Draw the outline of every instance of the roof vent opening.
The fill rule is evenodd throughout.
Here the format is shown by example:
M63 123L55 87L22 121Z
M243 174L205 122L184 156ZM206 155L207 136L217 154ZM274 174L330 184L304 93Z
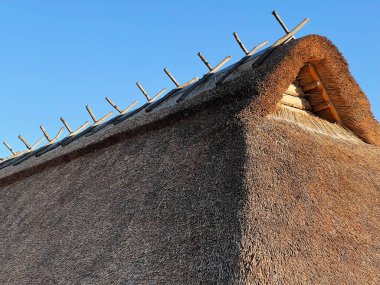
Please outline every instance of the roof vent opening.
M336 123L342 126L344 126L343 122L334 105L315 68L311 64L307 63L301 70L295 82L289 86L285 92L281 101L282 104L300 110L306 111L315 115L332 123Z
M311 64L307 63L301 70L295 81L285 90L276 110L270 117L284 121L294 123L310 131L342 139L361 140L345 126L333 103L331 98L326 89L316 70Z

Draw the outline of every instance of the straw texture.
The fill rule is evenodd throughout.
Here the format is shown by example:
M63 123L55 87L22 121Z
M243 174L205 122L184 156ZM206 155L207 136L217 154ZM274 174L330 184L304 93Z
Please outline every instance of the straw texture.
M380 284L380 170L379 125L372 116L367 98L353 80L341 55L327 39L312 35L279 47L258 67L238 70L220 86L203 92L176 105L163 104L160 110L134 117L57 150L0 172L0 284L308 284ZM305 63L311 61L319 67L320 75L332 91L336 105L349 131L315 117L290 114L277 108L283 93L295 79Z

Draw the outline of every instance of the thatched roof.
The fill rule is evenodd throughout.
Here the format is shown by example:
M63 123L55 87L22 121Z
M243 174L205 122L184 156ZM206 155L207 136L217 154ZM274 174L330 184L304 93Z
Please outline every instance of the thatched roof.
M280 45L257 67L256 56L235 71L220 86L215 84L226 70L215 75L198 87L183 101L176 103L186 90L175 93L149 112L143 109L116 125L108 124L90 136L83 136L65 146L56 148L38 157L32 156L20 164L0 169L0 229L2 245L0 249L0 284L337 284L378 284L380 279L380 127L371 113L368 99L352 77L342 56L332 43L320 36L309 36ZM285 91L297 78L307 62L315 66L345 127L330 123L321 118L300 114L289 114L278 105Z

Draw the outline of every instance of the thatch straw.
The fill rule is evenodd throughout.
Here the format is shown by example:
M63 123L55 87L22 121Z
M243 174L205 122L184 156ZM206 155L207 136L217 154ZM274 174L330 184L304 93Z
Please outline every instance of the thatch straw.
M148 114L140 111L117 125L110 125L98 132L36 158L32 158L17 166L0 170L0 258L0 284L270 284L378 284L380 279L380 190L380 139L379 126L372 116L367 99L354 82L340 53L324 38L312 36L279 47L256 69L241 67L219 87L191 96L180 104L175 104L177 97L170 98ZM332 94L334 74L334 101L346 125L354 134L338 126L307 114L294 114L277 108L282 94L296 78L303 65L312 60ZM372 144L363 143L358 137ZM368 103L359 106L355 102Z
M348 140L356 142L362 142L359 138L349 130L344 128L337 124L329 122L313 114L305 112L301 112L293 111L291 107L284 106L282 105L277 108L275 112L269 115L273 119L295 124L299 127L307 131L323 135L340 140Z

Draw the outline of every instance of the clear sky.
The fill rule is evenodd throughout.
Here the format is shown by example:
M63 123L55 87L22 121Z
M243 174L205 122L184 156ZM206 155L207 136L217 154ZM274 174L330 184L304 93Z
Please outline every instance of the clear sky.
M134 83L139 80L151 95L165 87L170 89L174 86L162 71L165 66L182 82L204 74L207 70L196 55L198 51L202 52L212 65L228 55L232 55L232 62L240 59L243 55L233 38L232 32L236 31L249 48L265 40L273 42L283 35L283 31L270 13L276 8L290 29L307 16L311 20L297 35L318 34L326 36L338 46L349 63L352 73L371 101L373 112L379 121L380 117L379 81L380 77L380 0L358 1L347 0L331 1L255 1L251 0L209 1L172 1L60 0L7 1L0 1L0 94L1 98L0 127L0 141L6 140L17 150L25 148L16 136L20 133L32 144L42 135L38 125L43 124L52 136L61 128L60 116L64 116L73 129L90 119L84 107L88 103L99 118L113 108L103 99L108 95L121 107L125 107L135 100L142 104L145 100ZM0 144L0 157L8 156L8 151Z

